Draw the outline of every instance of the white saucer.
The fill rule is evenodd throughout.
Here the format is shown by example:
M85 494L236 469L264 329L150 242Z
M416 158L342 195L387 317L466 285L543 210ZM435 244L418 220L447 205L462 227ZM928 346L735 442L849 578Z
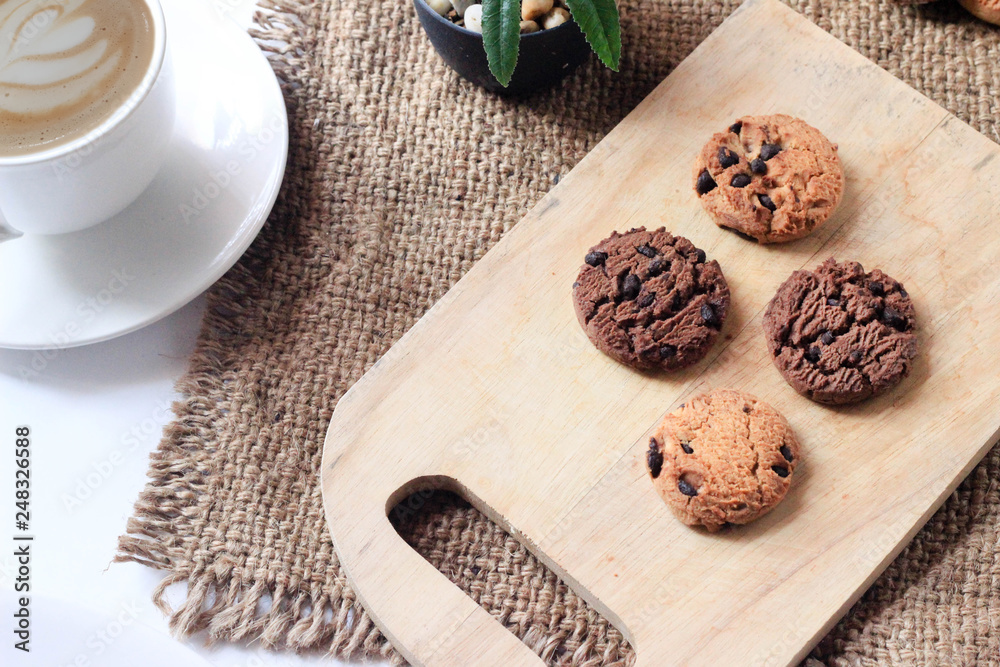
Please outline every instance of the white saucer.
M123 213L94 228L61 236L27 236L0 245L0 347L27 349L70 347L101 341L139 329L179 309L215 282L236 262L257 235L274 204L284 172L288 142L287 120L282 94L269 63L253 40L232 21L218 16L207 2L196 0L172 0L163 4L175 67L178 105L173 145L162 170L147 191Z

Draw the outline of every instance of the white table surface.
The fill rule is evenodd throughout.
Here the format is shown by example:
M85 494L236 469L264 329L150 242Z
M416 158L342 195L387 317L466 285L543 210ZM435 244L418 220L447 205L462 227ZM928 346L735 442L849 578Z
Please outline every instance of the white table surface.
M14 430L19 424L31 427L31 506L33 615L43 616L40 606L58 600L93 611L93 616L80 614L75 635L35 626L32 645L73 641L82 643L74 653L80 665L171 665L155 648L129 660L111 657L100 640L84 639L96 619L126 616L128 622L122 633L142 625L169 643L167 619L153 606L150 595L164 573L133 563L111 563L137 496L145 484L149 453L156 448L164 425L170 422L175 383L185 370L195 342L205 301L200 297L180 311L140 331L106 342L78 348L40 352L0 350L0 529L0 609L3 619L0 639L0 665L43 664L37 652L27 655L14 649L11 622L16 564L13 556L14 514ZM347 664L321 656L266 650L255 644L222 644L206 648L202 637L185 642L211 665L226 667L325 665ZM243 25L249 25L253 0L205 0ZM176 603L184 594L180 586L168 596Z

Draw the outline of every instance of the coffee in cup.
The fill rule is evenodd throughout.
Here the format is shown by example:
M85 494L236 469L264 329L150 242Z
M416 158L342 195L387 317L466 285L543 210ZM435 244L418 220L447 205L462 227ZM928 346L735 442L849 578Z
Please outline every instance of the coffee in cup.
M145 0L1 0L0 5L0 157L24 156L68 143L93 131L123 107L143 81L154 55L154 33L152 12Z
M61 234L82 230L112 218L134 202L153 180L171 149L176 106L172 67L167 47L167 27L160 0L0 0L0 242L26 234Z

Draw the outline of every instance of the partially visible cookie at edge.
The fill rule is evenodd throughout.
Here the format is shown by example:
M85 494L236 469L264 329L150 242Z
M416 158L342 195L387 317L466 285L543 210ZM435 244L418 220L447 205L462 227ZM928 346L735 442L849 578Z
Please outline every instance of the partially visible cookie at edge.
M883 393L896 385L910 373L918 349L914 305L903 285L877 268L867 274L859 262L838 263L830 257L814 271L796 270L779 288L765 310L763 328L774 364L787 382L800 393L817 402L831 404L853 403Z
M1000 25L1000 0L959 0L960 4L968 11L982 20L998 25Z
M578 320L588 337L598 349L617 361L642 370L652 369L671 370L691 365L703 358L715 341L726 318L730 300L729 288L717 261L708 261L705 253L685 238L672 235L663 228L651 231L638 227L623 234L616 232L590 249L573 287L573 301Z
M727 523L747 524L772 510L786 495L801 459L799 444L785 418L768 404L748 394L730 390L717 390L693 398L665 418L650 440L646 464L656 490L680 521L688 525L701 525L713 533Z
M715 133L700 152L693 171L694 187L702 205L719 227L729 229L763 244L787 242L804 237L822 225L831 215L841 200L844 187L844 175L837 149L820 131L800 119L783 114L739 117L725 132Z

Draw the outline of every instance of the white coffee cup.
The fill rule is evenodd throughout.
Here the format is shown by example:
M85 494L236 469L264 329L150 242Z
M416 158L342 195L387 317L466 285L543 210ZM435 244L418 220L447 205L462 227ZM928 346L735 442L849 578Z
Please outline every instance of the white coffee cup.
M140 0L148 6L152 23L153 51L149 66L139 85L115 111L97 127L83 136L59 145L15 156L0 157L0 242L25 234L60 234L88 228L111 218L131 204L150 184L163 163L173 131L175 111L175 90L167 49L166 27L159 0Z

